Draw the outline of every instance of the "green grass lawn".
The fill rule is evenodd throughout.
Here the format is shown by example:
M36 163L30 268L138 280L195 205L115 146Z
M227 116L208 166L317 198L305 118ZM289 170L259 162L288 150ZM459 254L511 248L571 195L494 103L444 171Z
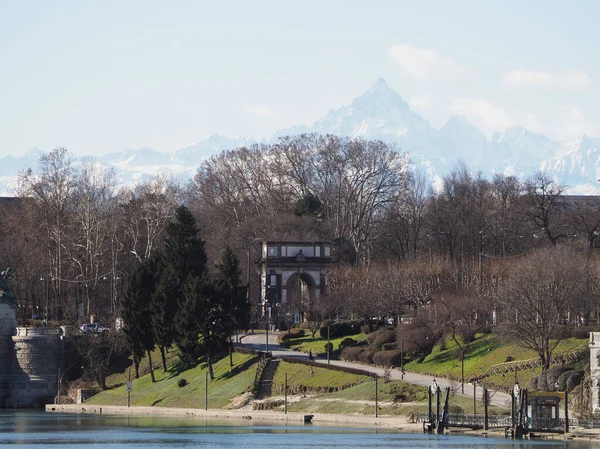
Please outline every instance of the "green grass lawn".
M155 371L156 382L152 383L150 374L145 375L133 381L133 390L131 394L131 405L191 408L205 408L205 396L207 365L201 364L191 369L178 374L177 370L171 369L165 373L160 369ZM208 380L208 408L224 408L230 403L232 399L252 389L256 368L257 357L252 355L233 353L234 366L230 372L228 356L213 365L215 380ZM87 402L94 404L127 405L127 393L125 385L121 386L104 391L92 397ZM183 378L189 383L183 387L178 387L178 381Z
M525 360L538 358L536 352L519 346L512 342L508 342L496 334L483 334L477 336L476 340L471 344L465 358L465 378L473 376L481 376L490 366L506 362L510 356L515 360ZM428 355L422 363L411 361L405 364L405 369L415 372L435 374L460 379L461 375L461 365L457 345L452 341L448 339L445 349L441 349L440 345L436 346L430 355ZM566 353L587 348L587 339L576 339L570 338L560 342L555 351L556 354ZM534 375L536 370L531 370L529 378ZM525 372L519 371L518 376Z

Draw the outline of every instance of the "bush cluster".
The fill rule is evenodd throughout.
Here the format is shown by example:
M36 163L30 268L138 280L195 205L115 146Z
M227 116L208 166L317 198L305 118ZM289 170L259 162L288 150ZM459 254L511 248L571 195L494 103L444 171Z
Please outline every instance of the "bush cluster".
M392 329L383 327L368 335L368 339L369 345L373 346L374 348L381 349L384 344L390 343L394 343L396 340L396 332Z
M351 362L357 362L359 355L367 349L366 347L362 346L350 346L352 347L347 347L342 350L340 357L343 360Z
M401 362L401 350L384 350L375 353L372 358L374 363L379 366L388 367L395 367L400 366Z
M358 322L354 321L341 321L325 320L322 324L319 333L322 338L327 339L328 326L329 328L329 334L330 338L339 338L344 336L348 336L355 335L360 333L360 326Z
M348 347L354 346L358 343L355 339L348 337L346 338L344 338L339 344L339 349L342 350L343 350Z
M578 370L573 370L572 368L561 366L556 366L543 371L539 376L532 378L531 386L539 391L557 391L556 385L558 382L558 390L563 391L572 385L573 389L583 378L583 372Z

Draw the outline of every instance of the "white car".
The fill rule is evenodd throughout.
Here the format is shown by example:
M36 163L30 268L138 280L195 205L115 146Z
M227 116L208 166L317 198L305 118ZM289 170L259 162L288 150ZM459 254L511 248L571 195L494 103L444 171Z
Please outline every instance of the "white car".
M110 329L103 326L97 323L92 324L86 323L85 323L80 326L81 331L85 333L89 332L96 333L106 333L110 331Z

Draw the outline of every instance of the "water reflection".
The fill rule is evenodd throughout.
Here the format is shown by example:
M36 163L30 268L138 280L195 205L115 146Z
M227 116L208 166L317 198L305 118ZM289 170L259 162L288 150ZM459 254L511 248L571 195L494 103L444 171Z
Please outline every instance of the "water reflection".
M161 448L184 448L199 447L205 449L220 448L253 449L272 448L297 449L334 448L338 449L387 448L401 448L506 449L563 449L587 449L598 446L586 441L528 441L518 442L502 439L448 435L401 434L390 430L343 427L320 427L312 425L288 426L254 424L246 420L239 422L157 417L138 417L56 414L18 411L14 412L0 411L0 445L9 445L14 448L55 447L76 445L80 448L100 448L107 449L137 446L150 449Z

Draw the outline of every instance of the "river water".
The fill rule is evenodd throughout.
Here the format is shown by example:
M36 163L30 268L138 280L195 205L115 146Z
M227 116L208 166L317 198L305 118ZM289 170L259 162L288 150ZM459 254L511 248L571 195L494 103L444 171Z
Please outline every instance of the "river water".
M229 422L207 421L195 419L155 417L136 417L58 414L18 411L0 411L0 445L12 448L58 448L67 447L88 449L137 448L149 449L162 448L200 448L204 449L223 448L248 449L329 449L394 448L509 449L531 448L536 449L554 448L581 449L600 448L600 442L576 441L517 441L501 439L453 435L444 436L403 433L397 433L393 431L344 427L318 427L313 425L289 426L250 425L246 422L238 424Z

